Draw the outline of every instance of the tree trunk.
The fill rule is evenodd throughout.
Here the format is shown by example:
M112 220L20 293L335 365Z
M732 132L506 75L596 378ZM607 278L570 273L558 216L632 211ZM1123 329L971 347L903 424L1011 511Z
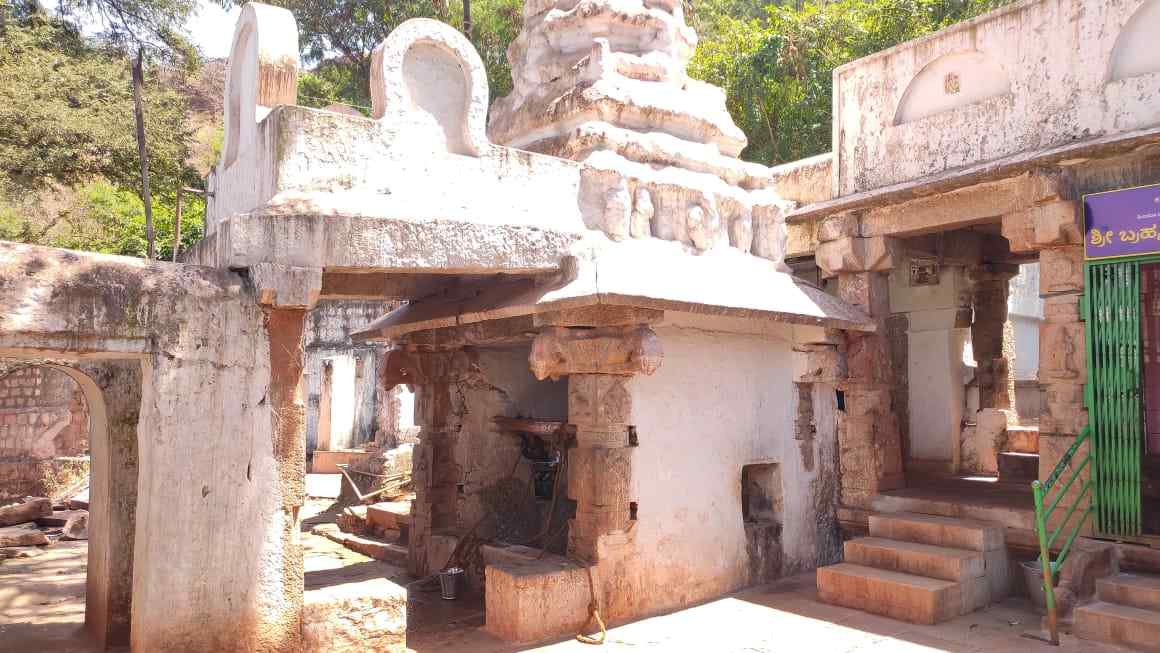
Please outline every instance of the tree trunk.
M136 122L136 136L138 147L141 170L142 186L142 199L144 207L146 223L147 258L151 260L156 258L153 219L151 204L147 150L145 139L144 114L142 97L143 77L143 47L139 47L132 73L135 118Z
M470 39L471 27L470 0L463 0L463 29L464 35Z
M173 262L177 262L180 248L181 240L182 201L183 197L183 188L179 182L176 192L176 200L174 230L174 238L172 252L172 258Z

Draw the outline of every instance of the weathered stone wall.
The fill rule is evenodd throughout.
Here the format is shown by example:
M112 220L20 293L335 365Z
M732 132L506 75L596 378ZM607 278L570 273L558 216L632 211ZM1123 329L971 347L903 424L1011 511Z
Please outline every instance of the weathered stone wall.
M0 277L9 282L0 287L0 351L9 356L130 359L142 371L140 410L137 429L139 468L132 589L132 647L144 651L293 651L299 647L303 564L297 539L297 508L303 502L304 440L296 418L294 391L299 379L274 377L270 370L287 368L277 356L301 354L302 311L287 325L276 319L280 311L263 311L241 277L230 272L117 257L0 243Z
M1143 0L1112 3L1084 0L1045 0L1019 3L839 67L834 73L836 182L839 196L904 182L964 166L1047 149L1075 141L1127 133L1160 124L1155 80L1160 70L1148 54L1157 16Z
M42 366L24 366L0 376L0 458L26 456L35 459L47 459L59 456L75 456L88 451L88 415L83 396L76 384L63 374Z
M324 360L342 358L354 378L346 380L355 393L341 404L350 408L341 415L332 413L331 422L340 421L344 428L349 424L349 436L341 441L331 438L330 447L337 449L352 448L375 440L378 433L387 436L398 431L397 418L390 410L390 397L383 397L378 390L379 367L384 347L377 343L352 343L350 334L363 328L395 307L398 303L378 301L322 300L308 313L306 331L304 336L306 357L305 368L306 397L307 451L311 452L317 447Z

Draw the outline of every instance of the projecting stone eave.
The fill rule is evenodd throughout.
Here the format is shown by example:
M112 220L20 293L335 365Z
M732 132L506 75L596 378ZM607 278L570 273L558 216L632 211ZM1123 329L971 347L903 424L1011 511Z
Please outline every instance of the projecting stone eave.
M484 286L481 292L467 296L442 296L416 300L388 314L351 336L356 341L378 340L389 341L411 333L512 318L583 309L598 305L636 308L870 332L876 328L864 312L806 282L778 270L773 262L723 246L698 256L682 243L652 239L613 242L594 233L561 262L558 275L547 281L516 280Z

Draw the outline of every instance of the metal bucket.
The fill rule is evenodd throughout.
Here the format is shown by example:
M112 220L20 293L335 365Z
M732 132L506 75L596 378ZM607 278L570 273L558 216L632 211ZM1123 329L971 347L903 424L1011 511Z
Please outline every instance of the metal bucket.
M441 597L446 600L455 600L457 597L457 592L460 581L464 574L463 569L455 567L440 572L439 577L441 589Z
M1020 562L1029 595L1034 605L1038 607L1042 611L1046 611L1046 599L1043 570L1039 560Z

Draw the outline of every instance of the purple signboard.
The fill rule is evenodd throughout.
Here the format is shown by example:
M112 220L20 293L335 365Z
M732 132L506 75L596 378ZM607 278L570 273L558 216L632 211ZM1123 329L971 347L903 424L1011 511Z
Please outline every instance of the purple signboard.
M1084 195L1083 207L1085 242L1085 258L1090 259L1100 259L1160 253L1160 184Z

